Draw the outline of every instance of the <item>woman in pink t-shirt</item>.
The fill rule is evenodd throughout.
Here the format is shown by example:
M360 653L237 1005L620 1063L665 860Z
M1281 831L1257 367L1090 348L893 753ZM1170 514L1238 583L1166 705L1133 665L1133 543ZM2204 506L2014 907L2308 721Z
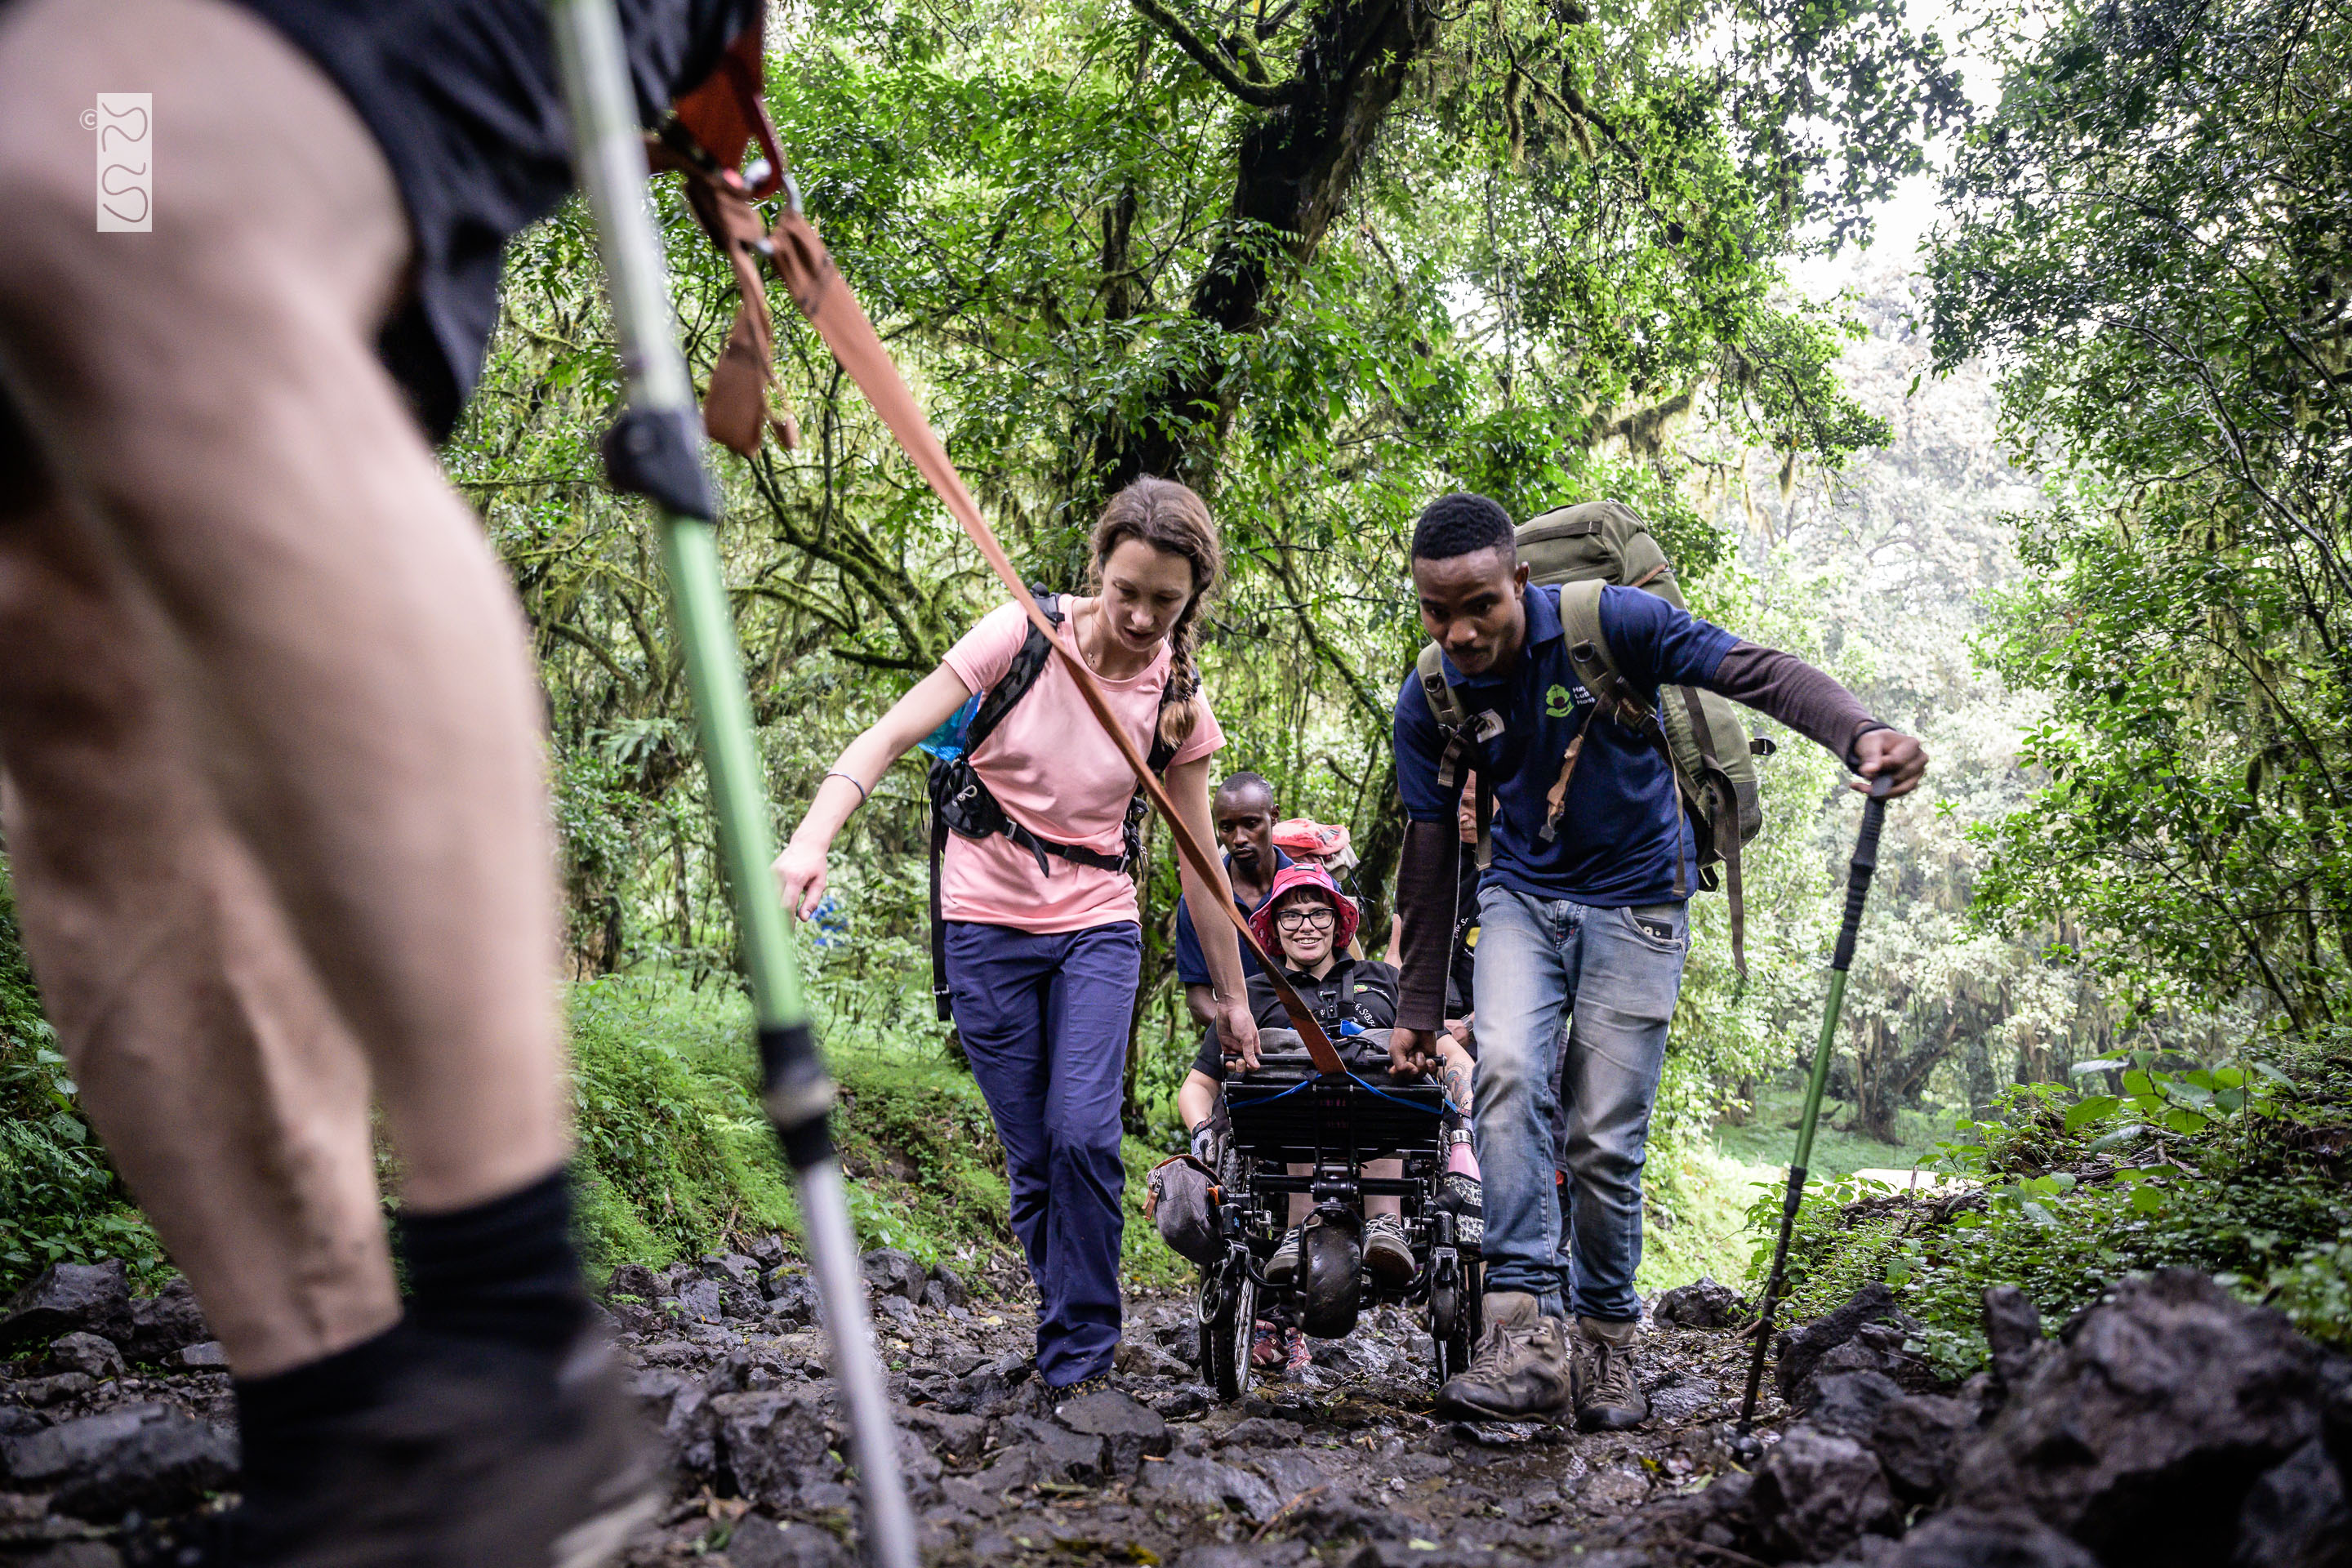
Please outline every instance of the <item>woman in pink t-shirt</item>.
M1118 1266L1123 1226L1119 1110L1141 949L1134 873L1119 867L1134 775L1059 658L1048 658L1034 682L969 755L972 770L1024 837L949 836L940 879L949 990L959 1034L1007 1154L1012 1217L1039 1292L1037 1367L1055 1394L1108 1376L1120 1326ZM1201 844L1212 843L1208 764L1223 737L1200 686L1192 654L1200 607L1223 572L1217 531L1203 502L1182 484L1145 477L1111 498L1091 540L1097 596L1064 598L1065 626L1139 752L1161 738L1174 748L1164 779L1181 815ZM824 895L829 844L886 769L1004 676L1028 633L1024 611L1010 604L986 615L927 676L843 752L774 868L787 905L806 919ZM1210 921L1200 932L1213 981L1215 1019L1227 1052L1255 1064L1256 1035L1232 926ZM1233 908L1229 886L1203 886L1180 857L1181 879L1193 908Z

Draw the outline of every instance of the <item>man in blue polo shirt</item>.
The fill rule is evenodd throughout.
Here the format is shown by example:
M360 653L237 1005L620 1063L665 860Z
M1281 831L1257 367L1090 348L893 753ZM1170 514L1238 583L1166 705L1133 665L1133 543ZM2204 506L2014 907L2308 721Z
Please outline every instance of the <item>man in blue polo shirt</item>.
M1261 774L1244 770L1227 776L1213 794L1212 804L1213 828L1225 850L1224 862L1239 912L1247 920L1267 898L1277 873L1294 862L1272 843L1272 831L1277 817L1272 786ZM1211 978L1188 902L1180 897L1175 928L1175 964L1192 1017L1202 1027L1212 1026L1214 1016ZM1260 966L1245 943L1241 952L1244 981L1257 973Z
M1470 746L1466 764L1493 784L1492 862L1477 888L1480 935L1474 984L1479 1047L1473 1127L1484 1179L1486 1331L1470 1366L1441 1390L1440 1409L1479 1419L1575 1415L1583 1430L1622 1429L1647 1418L1637 1371L1641 1308L1633 1285L1642 1243L1641 1175L1647 1130L1688 939L1679 866L1696 852L1668 764L1650 732L1660 685L1705 687L1758 709L1822 744L1860 774L1894 773L1895 795L1914 788L1927 761L1917 742L1877 722L1833 679L1787 653L1754 647L1639 589L1612 586L1600 595L1600 625L1620 676L1652 709L1639 727L1601 714L1571 666L1554 588L1530 587L1504 509L1480 495L1451 494L1430 503L1415 529L1412 567L1423 619L1469 710L1499 716L1500 731ZM1410 819L1399 881L1404 963L1391 1054L1399 1070L1428 1070L1442 1020L1461 849L1454 799L1437 782L1446 742L1417 679L1407 678L1392 721L1399 783ZM1559 1263L1563 1217L1553 1182L1555 1097L1566 1098L1569 1266Z

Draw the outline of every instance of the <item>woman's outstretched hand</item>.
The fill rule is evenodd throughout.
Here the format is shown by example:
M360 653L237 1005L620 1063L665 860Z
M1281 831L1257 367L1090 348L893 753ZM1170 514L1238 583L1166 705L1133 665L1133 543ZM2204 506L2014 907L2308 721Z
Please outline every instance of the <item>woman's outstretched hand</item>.
M1238 1061L1244 1072L1255 1071L1260 1066L1258 1032L1255 1018L1245 1000L1237 996L1234 999L1212 1003L1223 1056L1229 1061Z
M772 870L777 881L781 901L796 918L804 921L812 917L824 896L827 880L827 855L824 849L806 847L790 843L773 862Z

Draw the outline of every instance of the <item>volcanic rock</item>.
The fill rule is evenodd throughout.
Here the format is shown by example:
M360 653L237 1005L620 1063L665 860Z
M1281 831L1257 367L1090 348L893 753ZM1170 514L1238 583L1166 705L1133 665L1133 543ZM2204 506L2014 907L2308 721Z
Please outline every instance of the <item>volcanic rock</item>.
M942 1308L969 1306L970 1291L962 1279L944 1263L934 1265L929 1272L929 1286L925 1292L926 1304L935 1295L940 1299L938 1304Z
M1994 1511L1956 1508L1929 1520L1906 1535L1890 1559L1887 1568L2102 1568L2095 1555L2031 1514L2020 1510Z
M1766 1540L1785 1555L1817 1561L1840 1555L1866 1532L1888 1533L1896 1526L1897 1510L1875 1457L1855 1441L1800 1425L1790 1428L1755 1468L1750 1509Z
M790 1522L781 1525L757 1514L749 1514L737 1523L726 1548L726 1561L734 1568L850 1568L854 1557L831 1532L808 1523Z
M679 1283L675 1294L682 1321L688 1323L718 1324L726 1316L725 1300L719 1283L706 1278L696 1277Z
M1133 1495L1139 1500L1171 1503L1208 1510L1224 1509L1262 1523L1281 1505L1270 1484L1247 1471L1198 1456L1179 1455L1166 1461L1147 1465L1133 1485Z
M895 1248L884 1247L866 1252L860 1258L860 1271L870 1291L877 1297L896 1296L911 1302L919 1302L930 1276L921 1264L909 1254Z
M99 1382L125 1375L127 1369L121 1354L112 1341L90 1332L79 1331L60 1336L48 1346L48 1365L56 1372L79 1372Z
M153 1516L190 1506L228 1480L236 1469L236 1447L215 1428L170 1405L149 1404L126 1406L17 1437L0 1439L0 1465L15 1486L52 1489L51 1508L60 1513L98 1521L110 1521L134 1510Z
M184 1278L175 1278L155 1296L134 1299L131 1303L128 1336L118 1342L125 1357L134 1362L163 1362L183 1349L212 1339L212 1332L193 1289Z
M1003 1427L1008 1440L1034 1448L1043 1479L1097 1485L1110 1478L1110 1442L1101 1435L1077 1432L1053 1422L1028 1416L1015 1416L1007 1419Z
M1108 1443L1110 1473L1120 1476L1132 1474L1147 1456L1164 1457L1170 1451L1170 1436L1165 1420L1118 1389L1107 1389L1055 1405L1054 1418L1076 1433L1102 1437Z
M2004 1396L2022 1387L2040 1361L2055 1347L2045 1338L2038 1309L2021 1290L2011 1285L1987 1287L1982 1295L1981 1325L1990 1348L1996 1387Z
M47 1342L68 1333L88 1331L113 1340L128 1336L131 1320L131 1300L126 1266L119 1258L92 1265L59 1264L50 1267L22 1289L0 1311L0 1347Z
M1668 1290L1658 1299L1651 1312L1657 1323L1692 1329L1716 1329L1734 1326L1749 1315L1753 1308L1737 1291L1705 1276L1697 1281Z
M804 1389L759 1391L722 1394L711 1401L717 1425L720 1457L742 1496L761 1506L780 1510L845 1505L851 1494L841 1480L843 1467L832 1425L830 1400Z
M1861 1288L1843 1306L1811 1324L1781 1331L1776 1342L1776 1386L1784 1403L1801 1409L1800 1387L1832 1351L1850 1342L1865 1324L1894 1317L1896 1312L1892 1292L1885 1283L1874 1280Z
M1811 1384L1811 1398L1804 1417L1807 1424L1822 1431L1865 1442L1882 1409L1904 1396L1901 1389L1892 1379L1874 1370L1831 1373L1815 1378Z
M1892 1401L1879 1408L1863 1441L1875 1454L1896 1496L1916 1502L1932 1501L1948 1486L1962 1441L1972 1434L1975 1423L1973 1408L1961 1400L1938 1395L1909 1394Z
M614 1268L605 1287L606 1298L624 1295L633 1297L642 1303L653 1303L669 1293L668 1283L653 1270L642 1265L625 1264Z
M218 1341L206 1341L186 1346L176 1352L170 1358L171 1364L184 1369L196 1371L227 1371L230 1364L224 1347Z
M2240 1516L2232 1568L2352 1568L2352 1507L2348 1507L2342 1477L2323 1443L2315 1440L2262 1476L2250 1489Z
M2240 1303L2201 1273L2168 1269L2126 1281L2069 1325L2061 1348L2042 1360L1989 1428L1961 1454L1950 1490L1954 1503L1993 1510L2021 1505L2106 1560L2144 1568L2189 1568L2228 1561L2242 1510L2257 1479L2321 1435L2317 1352L2277 1313Z

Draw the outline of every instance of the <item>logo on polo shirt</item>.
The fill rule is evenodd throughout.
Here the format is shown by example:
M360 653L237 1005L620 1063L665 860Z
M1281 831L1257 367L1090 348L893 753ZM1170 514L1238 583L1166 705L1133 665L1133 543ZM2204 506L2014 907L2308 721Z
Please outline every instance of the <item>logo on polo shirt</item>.
M1573 710L1575 700L1567 688L1558 683L1549 688L1546 697L1546 714L1550 717L1568 717Z

